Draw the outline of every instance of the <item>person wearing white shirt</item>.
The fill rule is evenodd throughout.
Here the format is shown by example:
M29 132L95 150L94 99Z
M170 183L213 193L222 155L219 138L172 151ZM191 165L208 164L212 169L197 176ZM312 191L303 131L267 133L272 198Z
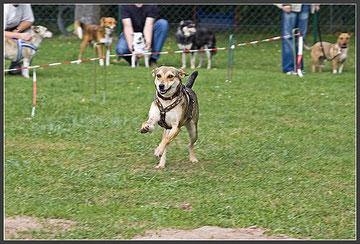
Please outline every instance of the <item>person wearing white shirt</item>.
M31 39L30 30L32 25L34 21L34 16L30 4L4 4L4 34L5 38L13 38L20 39L24 41L30 41ZM10 69L17 68L21 67L21 63L17 62L11 62ZM9 74L21 74L21 70L16 71L10 71Z

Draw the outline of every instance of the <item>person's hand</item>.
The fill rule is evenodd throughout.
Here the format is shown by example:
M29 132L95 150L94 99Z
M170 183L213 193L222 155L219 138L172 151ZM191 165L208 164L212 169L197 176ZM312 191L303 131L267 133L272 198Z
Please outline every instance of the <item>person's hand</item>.
M145 48L146 50L150 50L151 46L151 43L145 43Z
M320 10L320 6L319 5L315 5L314 8L315 12L318 12Z
M282 10L287 13L291 12L291 6L290 5L286 5L284 6L283 6Z
M20 35L19 39L26 41L30 41L32 38L31 34L29 33L19 33L19 37Z

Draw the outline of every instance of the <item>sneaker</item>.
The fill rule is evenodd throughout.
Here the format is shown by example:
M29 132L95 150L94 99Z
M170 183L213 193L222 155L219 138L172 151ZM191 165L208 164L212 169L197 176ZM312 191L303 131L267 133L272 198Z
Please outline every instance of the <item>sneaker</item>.
M149 65L153 67L157 67L157 60L153 58L150 58L149 61Z
M289 71L284 74L288 75L297 75L297 73L293 71Z
M21 62L11 62L9 69L21 68ZM12 71L7 72L11 75L21 75L22 73L22 71L20 70L16 70Z

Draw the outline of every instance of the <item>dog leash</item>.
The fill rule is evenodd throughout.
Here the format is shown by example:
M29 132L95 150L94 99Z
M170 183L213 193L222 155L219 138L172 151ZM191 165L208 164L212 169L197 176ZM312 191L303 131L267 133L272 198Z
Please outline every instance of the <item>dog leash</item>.
M317 23L317 24L319 39L320 43L320 47L326 60L332 61L333 60L338 56L341 54L341 49L339 46L338 52L335 56L330 59L329 60L326 56L322 42L320 27L319 22L319 17Z

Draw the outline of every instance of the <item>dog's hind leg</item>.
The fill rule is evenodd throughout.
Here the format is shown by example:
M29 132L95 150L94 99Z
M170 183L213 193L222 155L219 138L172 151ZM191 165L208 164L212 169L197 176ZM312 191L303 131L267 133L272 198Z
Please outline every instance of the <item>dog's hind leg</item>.
M191 69L195 69L195 53L193 52L191 52Z
M195 123L189 122L185 127L187 128L189 139L189 148L190 162L194 162L194 163L198 162L198 160L195 155L194 150L194 145L198 137L197 130L197 126Z
M197 68L201 68L204 60L204 53L202 52L197 53L199 54L199 63L197 67Z
M160 161L158 165L157 164L156 168L165 168L166 161L166 157L167 147L165 147L165 149L160 159ZM162 140L167 136L170 131L171 130L168 130L164 129L163 133Z
M207 69L211 69L212 61L212 56L211 52L207 50L206 52L207 58Z
M84 38L81 44L80 51L78 57L79 61L80 59L81 61L82 55L85 49L88 42L88 38Z
M183 52L182 55L182 65L181 69L182 69L186 68L186 53Z

